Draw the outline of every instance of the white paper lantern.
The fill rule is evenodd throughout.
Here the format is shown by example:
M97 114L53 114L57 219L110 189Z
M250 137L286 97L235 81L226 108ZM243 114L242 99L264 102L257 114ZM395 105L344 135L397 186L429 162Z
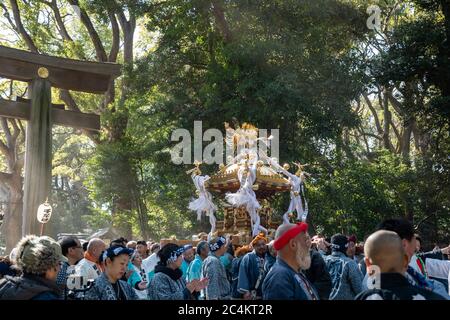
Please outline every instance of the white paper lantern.
M48 202L45 202L39 206L37 214L37 218L39 222L44 224L48 222L50 219L52 212L52 208Z

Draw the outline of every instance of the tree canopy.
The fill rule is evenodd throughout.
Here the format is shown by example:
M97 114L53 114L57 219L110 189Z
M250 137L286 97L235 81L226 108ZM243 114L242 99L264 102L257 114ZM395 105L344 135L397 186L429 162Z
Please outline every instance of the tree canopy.
M172 131L182 127L193 133L193 121L202 121L203 129L216 128L223 131L223 123L237 119L265 129L280 129L280 163L298 161L311 164L308 170L312 175L306 184L313 232L355 234L362 240L381 220L390 217L403 217L412 221L430 244L449 240L450 213L449 137L450 73L450 0L377 1L381 15L379 28L368 28L368 4L364 1L329 0L309 1L279 0L168 0L164 1L10 0L0 4L0 44L46 54L85 60L123 63L123 75L112 83L104 95L84 94L54 89L55 102L64 103L68 109L99 113L103 124L100 134L59 127L54 128L53 194L54 216L50 232L74 232L112 226L117 233L128 237L157 239L174 235L181 238L209 229L207 219L197 222L195 213L188 210L187 205L195 190L186 172L191 166L173 164L170 157ZM24 124L19 121L0 118L0 198L6 205L2 233L5 237L5 221L16 221L23 180ZM0 79L0 95L4 98L26 95L26 84ZM280 194L271 203L280 217L288 207L288 194ZM202 167L208 175L218 170L216 165Z

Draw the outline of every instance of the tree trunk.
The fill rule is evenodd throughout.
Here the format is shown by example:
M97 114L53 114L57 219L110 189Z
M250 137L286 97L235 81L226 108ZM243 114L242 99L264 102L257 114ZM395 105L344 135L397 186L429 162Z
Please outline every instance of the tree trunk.
M350 146L351 146L350 139L349 130L348 128L344 128L343 130L342 139L342 147L345 154L348 159L354 160L355 157L354 156Z
M143 175L143 171L142 167L139 163L136 172L136 188L135 188L137 199L136 199L138 211L138 215L140 226L141 235L143 239L148 240L150 233L148 222L149 222L148 211L143 195L141 192L141 186L144 178Z
M113 232L120 236L125 238L131 240L133 236L132 230L132 226L129 218L131 217L131 209L132 205L130 197L124 197L119 195L119 199L115 202L112 214L113 218Z
M124 30L124 62L128 63L132 63L133 61L133 46L134 28L131 28L131 27Z
M15 172L11 176L11 180L8 185L8 200L2 226L2 234L6 235L5 239L6 241L6 252L9 253L16 245L22 236L21 225L22 227L22 203L23 199L22 186L22 179L20 173Z
M6 144L0 142L0 150L6 160L8 173L0 172L0 192L4 190L7 199L5 208L3 225L1 226L2 234L5 235L6 247L7 252L10 252L20 239L22 232L22 207L23 195L22 188L23 180L21 175L23 168L23 158L20 154L20 147L24 140L23 138L25 133L19 120L1 118L0 121L5 137ZM11 83L10 97L12 94L12 81Z
M384 125L382 139L383 137L383 144L384 148L392 152L394 151L390 140L390 125L392 121L392 117L391 113L389 109L388 97L386 93L386 89L383 89L383 106L384 120L383 127Z
M24 198L22 222L22 235L33 234L39 234L40 230L40 225L36 217L38 206L50 197L51 185L52 145L52 139L51 130L52 126L51 113L51 87L49 82L44 79L35 79L32 84L32 102L30 118L27 125L26 140L25 176L24 187Z
M224 7L223 9L224 4L222 0L212 0L212 12L215 18L215 20L216 24L222 35L225 43L230 43L232 40L232 34L230 28L226 19L225 16Z
M401 149L401 153L404 163L409 167L411 166L410 157L410 151L411 137L412 131L414 124L414 118L410 117L404 120L404 128L402 138ZM404 204L405 212L404 210L405 218L413 223L414 219L414 212L413 208L412 201L409 194L404 194Z
M128 157L124 158L124 173L122 178L126 180L124 184L130 188L118 194L115 202L112 214L113 216L113 229L122 236L131 239L132 235L132 227L130 219L121 219L120 215L124 214L131 218L131 214L134 207L139 213L139 205L133 198L133 193L136 188L137 175L136 170L133 166ZM113 108L113 117L109 127L109 141L112 143L123 141L125 138L129 115L125 105L125 100L128 94L129 86L126 76L122 82L122 90L117 109ZM128 22L123 12L119 12L118 16L124 39L124 63L127 68L132 68L134 60L133 54L134 36L136 23L134 15L130 13L130 19Z
M136 200L137 204L136 205L138 209L138 218L141 236L142 240L148 240L149 235L148 224L148 211L146 206L141 196L139 195L138 195ZM137 188L136 192L139 192L139 188Z
M401 154L405 162L405 163L409 163L410 151L410 144L411 136L413 128L415 122L413 118L411 117L409 118L404 120L404 131L403 133L401 146L402 146L401 150Z

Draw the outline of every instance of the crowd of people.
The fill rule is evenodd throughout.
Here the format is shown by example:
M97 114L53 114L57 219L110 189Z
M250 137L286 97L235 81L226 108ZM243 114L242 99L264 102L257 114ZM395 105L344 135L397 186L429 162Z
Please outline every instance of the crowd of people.
M107 244L97 237L84 244L74 237L66 237L58 241L46 236L25 236L8 256L0 259L0 300L51 300L74 299L97 300L442 300L449 299L450 246L428 252L421 252L422 239L415 233L411 223L402 219L389 219L380 223L375 231L362 243L358 243L356 237L336 234L329 238L319 235L310 236L307 223L285 223L279 226L273 239L268 239L264 233L257 234L248 245L234 246L229 238L218 236L190 245L180 246L174 243L164 243L140 241L128 241L122 237Z

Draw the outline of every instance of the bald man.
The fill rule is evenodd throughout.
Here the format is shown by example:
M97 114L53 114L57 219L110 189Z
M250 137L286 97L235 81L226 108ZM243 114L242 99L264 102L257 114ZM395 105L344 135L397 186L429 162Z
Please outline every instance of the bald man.
M311 243L307 229L308 225L302 222L295 224L284 224L279 227L276 232L274 244L274 249L277 250L277 259L265 278L262 288L263 300L318 300L318 295L312 284L311 284L302 271L309 269L311 262L309 251Z
M433 291L433 292L442 296L447 299L450 299L450 297L444 285L438 281L433 280L425 277L411 266L411 259L413 258L416 247L416 240L412 223L404 219L388 219L383 221L377 226L377 230L383 230L392 231L398 234L401 238L403 249L409 258L410 264L406 272L406 276L410 283L414 286ZM363 285L363 290L367 289L368 275L366 274L362 283Z
M85 279L90 280L95 280L101 273L101 267L99 263L99 259L102 253L106 248L104 241L98 238L94 238L89 241L87 248L87 251L85 252L84 257L77 265L75 269L75 275L81 276Z
M365 255L365 263L368 269L373 268L378 269L379 273L379 281L375 281L375 288L364 291L355 298L357 300L445 300L444 298L428 290L411 285L405 276L409 261L408 255L405 251L400 237L394 232L385 230L381 230L370 235L366 242L364 247Z

